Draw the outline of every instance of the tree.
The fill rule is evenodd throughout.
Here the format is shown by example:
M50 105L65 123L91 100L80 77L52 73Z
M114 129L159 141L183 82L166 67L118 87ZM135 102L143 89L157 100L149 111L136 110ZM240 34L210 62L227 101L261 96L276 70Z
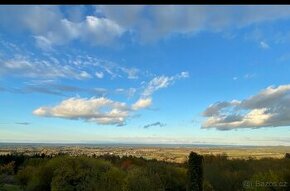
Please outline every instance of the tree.
M150 178L146 172L143 168L138 167L132 169L128 172L127 181L126 191L147 191L158 190L154 188L157 185L153 185L151 181L150 182Z
M13 161L11 162L10 162L6 164L0 165L0 190L2 190L5 183L12 183L13 181L13 177L15 165L15 162Z
M57 168L55 168L51 182L51 190L54 191L60 191L58 190L67 191L91 191L96 190L96 184L95 177L98 177L98 172L96 168L95 159L93 159L85 157L67 157L63 158L59 158L63 160L57 165Z
M203 189L203 156L196 154L198 153L191 152L189 156L188 163L188 190L191 191L202 191Z

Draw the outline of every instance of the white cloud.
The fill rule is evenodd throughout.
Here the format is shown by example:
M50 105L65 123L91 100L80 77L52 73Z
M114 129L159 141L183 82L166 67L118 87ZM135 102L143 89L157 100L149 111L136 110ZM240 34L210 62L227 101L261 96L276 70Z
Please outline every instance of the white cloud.
M137 102L132 105L132 109L135 110L137 110L149 107L152 103L152 99L150 98L139 98L141 99L137 100Z
M133 97L137 90L135 89L137 88L129 88L127 92L127 96L129 97Z
M113 5L109 6L99 5L100 6L96 6L96 13L99 14L105 15L106 17L115 21L119 24L124 27L129 28L135 25L138 21L142 15L142 13L146 7L147 6L141 5L132 5L128 6L124 5Z
M31 5L21 6L16 6L10 5L12 6L0 6L0 24L7 30L28 30L34 34L41 34L45 33L53 28L57 25L59 20L63 18L61 11L58 6L51 6L43 5L41 6L37 5L29 6Z
M105 17L115 21L128 30L134 30L143 42L156 40L175 33L182 34L196 33L202 31L212 31L216 32L225 31L229 29L237 29L251 25L256 23L260 23L272 21L280 19L290 19L290 6L214 6L198 5L186 6L166 5L164 6L96 6L97 11L102 13Z
M43 35L36 36L36 40L37 44L40 48L47 49L48 45L52 46L53 45L62 45L69 42L73 40L82 40L89 43L93 45L104 45L106 46L111 44L114 40L122 35L125 30L117 24L115 22L105 18L99 18L92 16L86 16L85 20L78 22L73 22L68 20L64 18L58 21L58 26L42 34Z
M87 16L85 21L81 24L82 26L83 38L87 40L91 41L97 44L102 44L106 45L107 43L111 43L116 37L120 37L125 31L123 28L113 21L109 19L105 18L99 18L92 16Z
M189 77L189 73L187 72L181 72L181 73L174 76L169 77L167 76L159 76L154 78L150 81L149 82L144 90L142 94L142 96L146 97L150 96L156 91L160 89L165 88L174 83L176 80L184 78L188 78Z
M86 78L92 78L92 76L88 73L85 71L81 71L81 73L79 75L80 77L85 79Z
M82 120L88 122L94 122L98 124L107 125L115 125L120 126L125 125L127 119L131 116L132 112L138 110L143 109L151 105L151 98L144 99L140 99L135 103L131 106L129 106L123 102L114 101L110 99L104 97L94 98L96 97L89 98L85 98L74 97L64 100L55 106L46 106L40 107L34 110L32 114L43 117L54 117L75 120Z
M244 100L240 101L234 100L230 102L219 102L211 105L203 112L203 116L207 118L202 125L203 128L216 128L220 130L227 130L239 128L254 128L267 127L286 126L290 126L290 85L280 85L282 86L275 87L271 86L263 90L256 95Z
M59 105L52 107L41 107L33 111L33 114L36 115L46 117L54 117L70 119L79 119L90 122L95 122L99 124L123 125L126 119L129 115L129 111L125 103L113 101L103 97L97 98L93 98L88 99L82 98L70 98L61 102Z
M180 77L181 78L188 78L189 76L189 72L181 72Z
M102 72L96 72L95 74L97 78L101 78L100 79L104 77L104 73Z
M151 80L148 84L143 93L143 96L150 96L154 92L159 89L164 88L168 86L170 82L170 77L164 76L158 76L160 77L156 77Z
M120 71L121 70L125 73L127 74L128 79L138 79L138 76L139 70L135 68L130 68L120 67Z
M66 18L64 13L59 6L5 6L0 8L0 26L1 26L8 30L20 31L27 30L35 37L36 43L39 47L45 50L50 50L53 45L62 45L73 40L83 40L94 45L108 45L123 34L126 31L114 21L107 18L99 18L92 15L82 16L78 16L78 18L72 17L71 14Z
M130 98L134 96L137 90L135 89L137 88L122 89L124 88L118 88L114 91L117 93L126 95L129 99Z
M251 79L255 77L257 75L254 73L248 73L244 75L244 78L247 79Z
M34 36L44 37L42 38L36 38L37 44L41 47L46 49L48 44L55 45L60 45L75 40L82 40L94 44L107 46L127 32L131 35L132 39L136 39L145 42L157 40L175 34L192 34L204 31L210 31L217 32L226 31L229 29L237 29L259 23L269 22L281 19L290 19L290 6L281 6L277 5L273 6L218 6L196 5L186 6L176 5L150 6L131 6L123 6L119 5L115 6L96 6L95 14L89 13L81 6L62 9L58 6L4 6L0 7L0 25L6 30L22 31L27 29Z
M52 45L53 45L51 41L45 37L40 35L38 36L34 36L34 37L36 41L36 45L43 50L49 51L53 50Z
M140 72L137 68L129 67L122 66L116 63L105 60L103 60L95 58L88 56L89 57L79 58L76 60L75 60L78 64L79 65L90 65L99 68L99 70L94 74L98 77L100 77L103 75L107 74L112 77L110 78L122 77L126 77L129 79L137 79Z
M260 47L264 49L267 49L271 47L264 41L261 41L260 43Z
M75 68L70 65L66 64L60 65L59 63L48 60L44 60L34 59L27 57L21 56L17 56L15 57L7 60L3 62L1 67L0 70L0 74L4 75L4 74L24 76L34 78L59 78L59 77L63 78L86 79L90 77L90 75L85 71L80 71L76 68Z
M28 56L30 54L17 54L15 55L6 49L4 47L3 52L3 56L0 61L1 61L2 65L0 68L0 75L9 75L26 77L35 78L63 78L83 80L84 79L99 78L103 78L106 73L113 78L121 78L125 77L129 79L136 79L140 73L138 69L126 67L109 61L86 55L81 54L76 56L70 54L69 57L58 58L56 53L51 53L45 56L42 55L36 59L34 55ZM91 67L97 70L96 74L91 73Z
M239 79L242 79L249 80L256 77L256 74L254 73L247 73L242 76L238 76L240 77L237 76L234 76L232 79L235 81Z

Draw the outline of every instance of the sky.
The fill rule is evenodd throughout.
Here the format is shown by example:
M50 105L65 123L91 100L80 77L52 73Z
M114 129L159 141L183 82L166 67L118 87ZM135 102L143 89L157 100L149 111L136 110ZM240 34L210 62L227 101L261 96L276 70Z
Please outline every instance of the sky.
M39 6L29 5L15 6L1 5L0 10L0 142L71 143L132 143L165 144L215 144L238 145L290 145L290 28L290 6L269 5L265 6L212 6L194 5L190 6L164 5L133 5L115 6L109 5Z

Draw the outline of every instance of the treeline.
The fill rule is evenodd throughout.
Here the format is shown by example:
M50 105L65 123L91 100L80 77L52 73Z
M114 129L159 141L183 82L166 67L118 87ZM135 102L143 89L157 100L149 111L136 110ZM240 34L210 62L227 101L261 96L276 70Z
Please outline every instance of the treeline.
M66 155L61 155L53 157L42 155L29 156L21 155L8 155L0 156L0 191L6 191L13 190L26 191L130 191L202 191L228 191L251 190L290 190L290 160L286 155L284 159L276 159L266 158L258 160L252 159L235 159L229 160L226 155L208 155L200 156L195 153L191 153L187 162L181 164L164 162L155 160L149 160L130 156L122 157L111 155L95 156L91 157L83 156L73 157ZM268 182L287 183L282 185L270 185L257 187L257 185L245 185L243 181L258 182Z
M16 163L14 162L13 157L15 157L15 161L22 160L23 156L6 157L6 164L1 164L6 173L6 181L10 175L10 180L9 184L18 184L21 190L34 191L105 191L115 191L126 190L130 191L147 190L186 190L186 169L182 165L159 162L155 160L146 160L142 158L109 156L108 155L95 158L84 156L74 157L63 155L50 158L41 158L33 157L24 161L22 165L17 168L17 172L13 172ZM12 159L11 161L7 161L7 158ZM14 174L14 180L11 179Z

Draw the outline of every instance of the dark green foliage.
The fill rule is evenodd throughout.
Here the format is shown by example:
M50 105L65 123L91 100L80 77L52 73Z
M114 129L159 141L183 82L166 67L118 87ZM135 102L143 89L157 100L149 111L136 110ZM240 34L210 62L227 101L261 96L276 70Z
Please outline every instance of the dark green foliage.
M63 155L52 158L32 158L25 161L16 175L18 182L25 191L98 191L111 191L144 190L152 191L156 190L179 191L184 191L186 183L186 169L179 165L153 160L147 160L143 158L138 158L130 156L122 158L108 155L97 157L72 157Z
M53 157L37 155L33 156L24 156L18 155L0 156L0 191L14 190L21 191L79 191L83 190L92 191L183 191L189 188L189 183L190 168L195 169L198 164L203 163L203 191L226 191L265 190L290 191L290 161L288 158L278 159L265 158L259 160L253 159L230 159L225 155L204 155L202 160L197 160L197 163L193 160L183 164L170 163L154 160L150 160L129 156L122 157L110 155L87 157L85 156L73 157L63 154ZM286 187L259 187L243 188L243 182L244 180L265 182L269 181L282 182L287 182ZM15 169L16 163L14 159L18 161L18 167ZM189 158L197 159L195 154ZM202 172L202 170L197 170L195 174Z
M290 159L290 153L286 153L285 156L286 159Z
M188 163L188 190L191 191L202 191L203 189L203 156L196 154L198 153L191 152L189 156Z
M257 181L264 182L269 182L273 181L278 183L282 181L288 182L289 186L290 178L290 160L285 159L281 159L265 158L257 160L253 159L245 160L247 159L233 159L229 160L222 156L204 155L204 179L217 191L226 191L259 190L290 190L285 187L276 187L272 189L271 187L259 187L243 188L243 181L249 181L253 183Z
M73 190L77 191L86 190L90 191L91 190L95 190L97 186L98 178L102 172L102 171L98 169L99 163L98 165L98 161L87 158L82 157L78 158L65 158L60 161L57 165L57 167L54 171L54 172L51 183L52 187L52 191L62 190L65 191L73 191Z

